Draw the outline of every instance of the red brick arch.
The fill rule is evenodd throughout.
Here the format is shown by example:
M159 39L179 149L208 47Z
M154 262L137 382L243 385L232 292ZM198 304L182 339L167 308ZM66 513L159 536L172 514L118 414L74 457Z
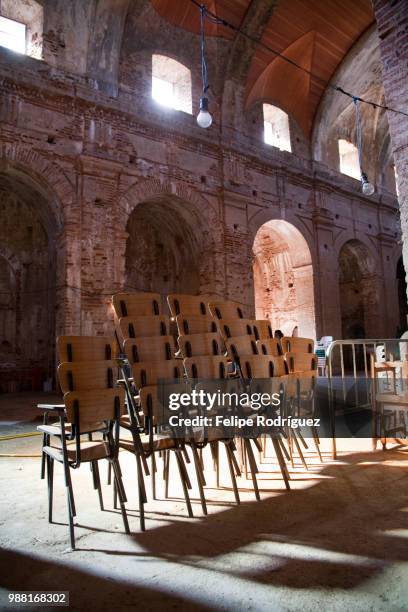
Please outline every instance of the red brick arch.
M11 168L21 172L21 178L32 181L34 188L40 189L44 194L47 200L52 206L58 228L62 228L67 218L68 211L74 201L74 187L62 169L56 163L45 158L32 149L21 145L8 143L0 146L0 168L5 165L5 170L7 170L7 164L11 163Z

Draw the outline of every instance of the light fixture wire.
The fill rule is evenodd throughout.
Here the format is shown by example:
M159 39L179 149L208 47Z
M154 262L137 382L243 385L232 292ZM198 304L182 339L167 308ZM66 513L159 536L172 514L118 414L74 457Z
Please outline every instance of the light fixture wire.
M358 156L360 171L361 176L364 176L362 157L362 138L361 119L359 103L360 102L359 98L353 96L353 101L355 106L356 126L356 136Z
M201 36L201 60L202 78L203 96L205 96L209 88L208 77L208 69L205 54L205 34L204 30L205 24L205 19L207 10L204 4L200 4L200 14Z

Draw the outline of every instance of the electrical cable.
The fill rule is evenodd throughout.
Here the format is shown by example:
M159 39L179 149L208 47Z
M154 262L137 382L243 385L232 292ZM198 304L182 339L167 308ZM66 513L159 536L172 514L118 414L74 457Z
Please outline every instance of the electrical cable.
M13 439L17 439L27 437L37 436L44 435L40 432L27 432L29 433L14 434L10 435L0 436L0 442Z
M392 108L386 105L379 104L372 101L366 100L347 91L340 85L329 83L323 78L309 70L303 67L293 60L259 40L248 34L239 27L235 26L228 21L218 16L207 9L206 6L195 0L190 0L192 4L199 8L202 14L212 23L226 27L260 47L261 47L290 64L294 67L304 72L314 79L321 82L325 88L331 89L360 102L371 106L375 108L379 108L391 112L403 115L408 117L408 112Z

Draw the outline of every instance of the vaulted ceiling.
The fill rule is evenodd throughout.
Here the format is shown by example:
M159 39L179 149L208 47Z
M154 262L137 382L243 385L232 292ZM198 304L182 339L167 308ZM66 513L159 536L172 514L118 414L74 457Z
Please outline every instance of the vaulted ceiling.
M306 135L310 135L314 117L322 95L334 73L353 44L374 21L370 0L284 0L279 0L261 36L261 42L287 57L315 75L314 77L296 68L258 44L250 61L245 86L247 107L260 100L269 101L281 107L294 117ZM200 22L199 9L189 0L151 0L152 5L164 17L173 24L194 32L199 32ZM250 8L261 0L208 0L205 6L219 17L238 27L242 25ZM223 26L207 24L207 34L229 38L234 38L233 32Z

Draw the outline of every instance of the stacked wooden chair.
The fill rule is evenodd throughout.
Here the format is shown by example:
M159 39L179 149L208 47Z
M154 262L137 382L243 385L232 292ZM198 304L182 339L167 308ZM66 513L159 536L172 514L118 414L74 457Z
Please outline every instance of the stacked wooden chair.
M183 360L176 357L176 346L174 337L170 333L170 321L168 316L162 314L159 294L140 294L120 294L113 297L113 303L117 319L117 324L123 343L123 347L132 371L132 380L126 382L129 403L135 416L131 421L131 431L137 425L138 431L144 434L142 438L142 449L144 458L150 457L151 461L152 493L156 500L156 490L157 454L163 458L163 473L165 481L165 495L168 497L170 456L174 454L176 458L189 516L194 516L188 491L192 488L185 462L189 460L183 441L173 436L170 430L162 431L164 424L168 422L168 409L159 398L159 385L161 380L182 381L184 376ZM120 438L119 447L132 452L137 456L139 450L132 440ZM195 463L203 511L207 512L201 485L202 481L199 466Z
M281 344L290 375L295 379L297 385L292 385L292 391L290 395L292 402L292 413L296 413L299 417L303 413L312 418L316 417L315 389L315 385L318 373L317 368L318 362L317 357L314 352L314 343L313 339L298 337L288 337L284 336L281 340ZM311 432L320 461L322 460L319 437L316 428L312 427ZM304 447L309 448L302 434L300 429L298 435ZM303 462L306 468L307 466L303 457Z
M167 297L171 315L176 319L178 330L178 344L188 378L195 386L196 390L199 390L201 383L197 383L197 379L209 381L221 379L225 380L224 385L230 389L236 386L231 380L229 374L230 364L226 356L226 348L222 337L218 332L218 327L208 308L207 301L201 296L196 296L177 294L172 294ZM231 437L226 437L220 429L211 428L203 432L200 441L196 441L197 447L203 448L209 443L216 471L217 487L220 483L219 456L219 444L224 445L228 462L232 485L236 502L240 503L239 494L236 479L241 473L235 455L236 448L234 441ZM206 416L211 417L212 412L206 412ZM203 472L203 482L205 485L205 477Z
M257 337L270 333L265 321L259 322L244 317L242 307L239 303L231 301L214 301L209 303L210 312L216 320L220 332L225 342L228 356L234 364L238 375L243 379L256 378L255 373L257 369L256 363L259 356L257 344ZM247 475L249 466L256 498L260 499L257 477L258 469L251 443L261 452L262 448L260 440L256 437L252 438L244 437L242 441L242 462ZM250 376L243 368L243 359L247 368L251 370ZM267 377L274 376L272 371Z
M102 459L106 459L112 467L126 533L130 533L125 506L126 497L122 481L115 440L118 439L120 418L125 408L125 395L124 390L116 386L116 365L113 360L116 344L111 338L66 336L58 338L57 346L61 362L58 368L58 377L64 396L64 406L40 406L59 419L52 423L47 422L38 427L44 436L42 452L46 461L49 503L48 518L52 523L53 501L54 460L63 464L68 510L69 528L71 548L75 548L74 526L73 519L76 513L70 470L79 468L82 463L90 463L93 476L94 488L98 490L100 506L104 510L98 462Z

